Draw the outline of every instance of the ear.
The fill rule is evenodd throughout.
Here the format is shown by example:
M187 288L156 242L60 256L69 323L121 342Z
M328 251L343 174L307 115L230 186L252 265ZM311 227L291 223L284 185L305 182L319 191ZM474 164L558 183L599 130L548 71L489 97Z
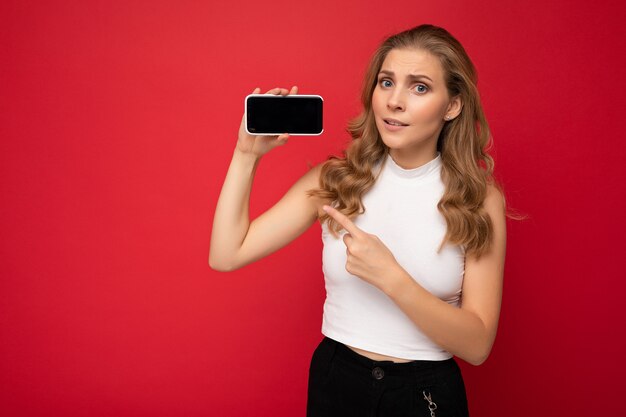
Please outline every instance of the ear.
M459 115L462 109L462 102L459 94L451 99L447 107L446 111L444 115L444 120L447 121L453 120L455 118Z

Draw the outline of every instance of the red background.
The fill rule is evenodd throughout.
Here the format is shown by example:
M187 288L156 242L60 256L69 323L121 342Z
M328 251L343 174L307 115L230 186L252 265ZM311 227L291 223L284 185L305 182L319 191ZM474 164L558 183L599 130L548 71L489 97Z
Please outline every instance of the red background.
M348 140L344 125L359 111L359 88L367 60L383 37L424 22L445 26L464 44L478 69L484 106L493 131L497 175L504 185L510 206L530 216L524 221L509 221L504 296L498 336L489 360L477 368L457 359L464 374L472 416L617 415L623 408L624 296L625 176L624 93L625 10L623 1L418 1L373 2L324 0L316 2L88 1L4 1L0 5L0 346L0 414L8 416L304 416L308 363L319 340L324 294L319 223L283 250L239 271L224 274L210 269L207 262L213 213L235 144L245 96L255 88L298 85L301 92L325 97L325 135L294 138L262 159L253 187L250 212L254 218L275 203L308 166L340 152Z

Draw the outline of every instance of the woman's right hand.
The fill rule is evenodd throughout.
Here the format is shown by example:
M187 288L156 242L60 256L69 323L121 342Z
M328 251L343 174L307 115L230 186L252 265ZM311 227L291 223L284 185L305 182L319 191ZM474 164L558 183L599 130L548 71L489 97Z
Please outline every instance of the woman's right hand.
M252 154L260 157L276 147L283 145L287 142L289 135L287 133L276 136L269 136L251 135L245 131L245 113L241 122L238 137L238 141L236 147L240 152L245 153ZM282 88L275 88L269 91L265 94L284 95L297 94L298 89L296 85L289 90ZM253 92L253 94L259 94L261 88L256 88Z

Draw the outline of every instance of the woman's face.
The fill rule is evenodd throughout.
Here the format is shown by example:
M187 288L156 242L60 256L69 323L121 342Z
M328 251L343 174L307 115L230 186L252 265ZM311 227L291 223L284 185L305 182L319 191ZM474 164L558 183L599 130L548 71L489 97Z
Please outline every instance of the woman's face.
M438 59L428 52L420 49L393 49L387 55L378 74L378 81L372 96L372 107L377 127L383 141L390 149L390 154L397 163L404 168L412 168L422 165L435 158L437 140L444 123L444 117L449 116L456 117L460 109L460 100L456 98L451 100L445 85L443 69Z

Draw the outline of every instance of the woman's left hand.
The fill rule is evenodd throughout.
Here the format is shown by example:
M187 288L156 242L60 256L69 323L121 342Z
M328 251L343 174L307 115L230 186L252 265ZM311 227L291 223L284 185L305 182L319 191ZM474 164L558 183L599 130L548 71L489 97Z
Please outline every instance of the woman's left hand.
M385 292L389 286L395 284L391 281L396 277L400 275L395 272L401 267L387 246L375 235L367 233L360 229L344 214L329 206L325 205L322 208L348 232L343 236L343 240L347 248L347 255L346 270L352 274L375 286Z

